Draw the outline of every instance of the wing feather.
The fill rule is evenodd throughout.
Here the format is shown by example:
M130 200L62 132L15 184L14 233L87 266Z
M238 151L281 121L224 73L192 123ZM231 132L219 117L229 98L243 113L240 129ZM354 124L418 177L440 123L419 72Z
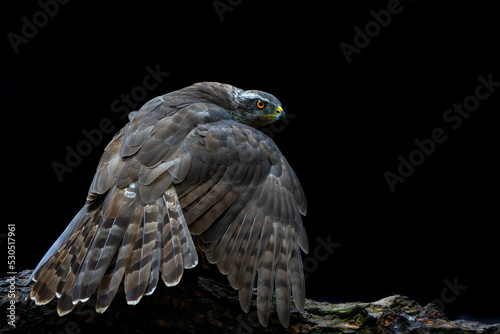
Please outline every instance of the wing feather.
M259 247L258 241L262 232L262 226L255 226L255 224L264 224L264 217L260 211L254 219L253 225L250 231L250 235L248 238L248 242L245 248L239 271L234 271L234 275L237 276L237 283L235 284L239 289L239 298L242 309L246 312L248 312L250 306L257 267L257 262Z
M268 219L266 219L261 235L259 256L257 262L258 277L257 290L257 310L260 323L265 327L267 326L270 317L273 288L275 270L276 246L277 243L273 232L274 228L273 223Z
M290 257L288 259L288 267L290 272L290 276L292 289L293 301L297 308L300 312L304 312L305 302L305 281L304 274L303 265L300 252L299 247L296 236L293 232L291 233L291 228L286 231L292 234L289 238L293 239L289 246L291 249Z
M164 221L163 234L163 245L161 257L161 264L162 278L167 286L173 286L178 284L183 274L184 268L191 268L197 265L198 259L194 243L188 229L174 186L170 186L165 193L163 197L167 214Z
M153 254L158 227L158 205L146 205L144 208L142 223L140 227L131 258L130 264L126 269L124 281L124 285L127 302L133 305L137 304L143 296L148 284L151 272L151 267L153 259Z
M164 215L163 198L157 200L158 220L157 230L156 233L156 237L153 248L153 256L151 264L151 271L149 279L146 290L143 295L149 295L153 293L156 288L158 281L159 281L162 245L162 235L164 220Z
M289 274L288 259L289 247L287 238L289 234L283 231L283 227L276 224L275 227L276 228L275 233L278 231L276 238L277 241L281 240L280 250L277 255L276 270L275 275L276 297L277 312L280 320L284 327L288 327L290 315L290 289Z

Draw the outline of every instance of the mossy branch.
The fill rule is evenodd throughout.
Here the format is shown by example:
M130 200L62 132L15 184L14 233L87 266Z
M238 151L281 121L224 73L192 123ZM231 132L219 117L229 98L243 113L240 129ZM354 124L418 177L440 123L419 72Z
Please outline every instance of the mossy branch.
M274 312L267 327L263 328L258 321L254 304L247 315L242 311L239 304L236 291L228 285L206 276L200 276L202 270L189 270L178 286L169 288L159 284L157 291L141 300L137 306L127 305L122 292L118 294L108 310L103 314L97 314L93 307L94 300L78 305L73 312L64 317L58 317L54 301L42 306L36 306L29 296L33 283L29 282L30 270L26 270L15 276L13 287L9 278L0 279L0 308L5 315L1 321L0 333L64 333L73 334L98 332L121 333L291 333L480 333L500 333L500 324L489 325L463 320L449 321L435 304L430 304L424 307L407 297L395 295L371 303L359 302L336 304L306 299L306 313L300 313L294 308L289 328L282 327ZM12 312L15 327L8 324ZM11 292L15 287L15 297ZM16 306L13 313L11 305Z

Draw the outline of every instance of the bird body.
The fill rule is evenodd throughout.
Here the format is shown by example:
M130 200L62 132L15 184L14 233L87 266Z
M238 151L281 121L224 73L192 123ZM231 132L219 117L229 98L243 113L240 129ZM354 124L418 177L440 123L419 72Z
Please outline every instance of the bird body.
M305 287L300 250L308 252L308 244L301 216L306 214L306 200L297 177L273 141L255 128L277 120L284 113L279 101L272 95L259 91L245 91L230 85L212 82L202 82L155 98L144 105L124 128L119 131L105 149L90 187L85 205L39 263L32 276L36 283L30 296L39 304L46 304L55 297L59 298L57 309L60 315L68 314L79 302L85 302L96 292L96 311L105 312L123 281L127 303L134 305L144 296L154 292L160 277L168 287L180 283L184 271L197 265L198 259L192 235L199 235L199 246L210 263L215 263L239 294L240 303L245 312L249 310L255 280L257 276L257 309L260 322L266 327L269 320L272 296L275 288L278 317L285 327L289 324L291 293L298 309L304 311Z

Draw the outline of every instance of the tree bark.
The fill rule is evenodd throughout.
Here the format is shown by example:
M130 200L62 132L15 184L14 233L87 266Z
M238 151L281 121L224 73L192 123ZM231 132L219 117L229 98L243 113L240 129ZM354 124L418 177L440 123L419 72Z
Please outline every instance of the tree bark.
M58 317L55 300L43 306L37 306L30 299L30 293L33 283L28 280L32 270L26 270L15 276L14 280L7 278L0 279L0 306L2 317L0 321L0 333L49 333L58 334L101 333L105 331L112 333L483 333L500 333L500 324L489 325L463 320L449 321L435 304L429 304L424 307L404 296L395 295L370 303L358 302L335 304L306 299L305 314L293 309L289 328L283 328L278 319L274 309L267 328L263 328L258 322L254 296L253 304L248 315L242 311L237 298L237 292L227 284L219 282L204 271L194 269L186 272L180 284L176 287L168 288L159 283L156 291L150 296L145 296L137 306L127 305L123 292L119 292L108 310L103 314L97 314L94 309L95 299L91 298L88 302L76 306L74 311L63 317Z

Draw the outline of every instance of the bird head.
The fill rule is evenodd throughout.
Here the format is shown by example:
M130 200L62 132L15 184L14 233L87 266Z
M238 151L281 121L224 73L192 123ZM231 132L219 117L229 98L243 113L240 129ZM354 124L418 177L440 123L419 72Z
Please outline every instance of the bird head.
M277 98L270 94L262 91L254 90L248 90L246 91L240 90L235 98L234 108L232 114L235 120L241 123L257 128L273 122L281 118L284 118L285 114L280 102Z

